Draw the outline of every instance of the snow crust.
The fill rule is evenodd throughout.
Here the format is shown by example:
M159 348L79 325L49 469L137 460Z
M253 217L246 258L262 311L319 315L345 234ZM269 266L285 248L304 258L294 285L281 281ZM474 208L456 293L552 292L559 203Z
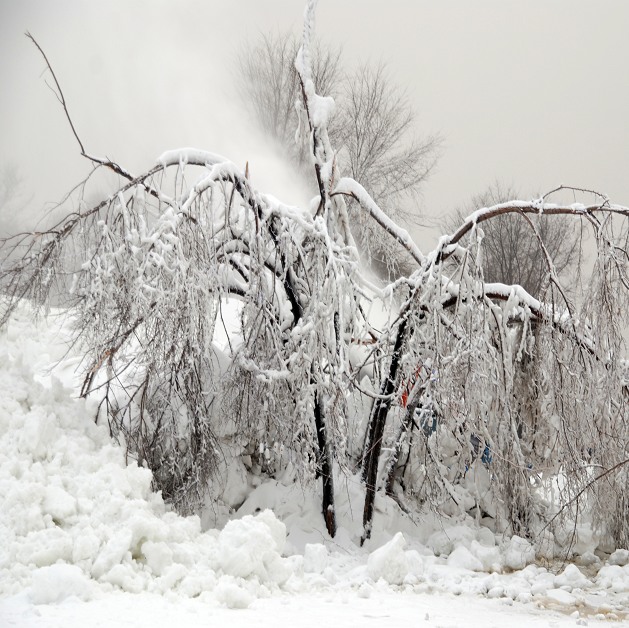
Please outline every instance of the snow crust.
M626 618L629 610L629 550L618 550L608 557L585 553L572 564L536 562L536 548L520 537L504 538L467 520L449 523L428 518L420 524L407 519L391 500L377 500L378 517L372 540L361 550L356 542L360 532L360 491L351 478L339 492L337 507L340 529L334 541L326 540L316 489L275 481L262 481L223 530L203 530L198 516L184 518L172 512L151 489L151 473L126 459L121 448L111 442L107 427L93 423L95 408L61 383L71 383L78 360L63 353L66 333L60 321L32 326L27 308L21 308L0 335L0 625L51 625L45 618L62 617L55 625L76 625L82 609L102 610L105 599L148 610L168 599L184 614L194 600L218 609L278 608L272 600L290 599L297 594L308 605L315 595L347 600L353 610L377 598L405 608L423 599L432 614L439 605L425 601L436 595L464 596L468 601L461 609L489 601L521 606L522 625L536 625L532 618L541 609L563 612L552 621L589 621ZM122 595L133 594L135 602L126 602Z

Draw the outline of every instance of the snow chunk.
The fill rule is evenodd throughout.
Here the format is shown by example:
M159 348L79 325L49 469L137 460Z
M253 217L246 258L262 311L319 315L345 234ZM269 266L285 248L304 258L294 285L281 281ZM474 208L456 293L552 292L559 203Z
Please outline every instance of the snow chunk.
M615 592L625 592L629 593L629 565L622 567L618 565L605 565L600 569L596 579L596 583L600 588L610 589Z
M28 455L31 455L34 460L43 460L47 458L51 444L54 440L55 426L55 417L51 415L42 416L39 412L33 411L26 416L23 421L23 426L20 431L18 443L18 452Z
M69 534L58 528L47 528L43 530L38 530L28 533L25 537L19 549L19 561L26 565L31 564L41 567L51 565L59 561L70 561L72 554L72 539Z
M359 598L367 599L370 598L373 592L373 587L366 582L363 582L358 589L357 594Z
M624 566L629 564L629 550L625 549L618 549L612 553L608 560L608 564L613 565Z
M248 608L254 599L250 592L242 586L239 585L237 579L230 576L223 576L216 586L214 592L218 601L229 608L236 609L241 609Z
M49 486L46 490L43 506L43 510L51 515L56 522L63 522L76 514L77 504L76 499L61 487L55 486Z
M91 597L93 585L80 568L74 565L64 564L57 564L39 569L33 574L32 582L29 595L34 604L43 604L58 603L73 595L87 601Z
M160 542L146 541L142 546L141 550L146 560L146 563L153 573L157 575L162 575L168 567L172 566L173 560L173 552L166 542Z
M472 571L483 571L483 565L479 559L471 553L468 549L463 546L459 546L450 554L446 562L449 566Z
M130 550L132 539L132 532L128 529L121 530L106 543L95 560L91 570L92 576L96 579L100 578L109 571L116 565L120 563Z
M409 561L404 549L406 545L406 541L402 533L398 532L389 542L372 552L369 556L367 566L367 570L370 577L375 581L381 578L390 584L402 584L409 571Z
M582 589L591 587L592 583L588 579L579 569L576 565L569 564L562 573L555 578L555 586L560 588L569 589L579 588Z
M564 590L560 589L555 589L547 592L546 596L550 601L566 606L571 606L575 604L576 600L575 596L568 592Z
M285 561L280 554L283 550L286 540L286 526L276 518L272 511L266 510L255 516L248 515L239 520L229 521L219 535L219 545L218 562L224 573L241 578L257 577L263 582L269 581L278 584L284 583L290 575L290 571Z
M303 562L303 570L307 573L323 573L328 566L329 556L327 549L323 544L306 544L305 546Z
M80 561L86 561L97 555L101 542L97 535L89 528L83 530L81 534L75 537L72 550L72 562L76 564Z
M513 570L519 570L534 562L535 558L535 549L527 540L515 535L507 542L503 548L504 558L504 566Z
M502 562L499 548L495 546L489 546L473 540L469 548L472 555L479 560L482 566L482 570L488 572L500 572L501 570Z

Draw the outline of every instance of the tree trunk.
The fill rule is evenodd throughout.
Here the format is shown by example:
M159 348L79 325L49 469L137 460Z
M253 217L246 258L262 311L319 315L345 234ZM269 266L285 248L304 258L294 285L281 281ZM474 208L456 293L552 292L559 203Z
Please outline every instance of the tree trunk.
M406 335L407 320L405 318L401 323L397 334L388 375L382 386L380 398L376 400L370 419L367 442L363 456L363 470L362 477L365 484L365 501L363 515L363 535L361 539L361 546L371 535L371 531L376 490L378 466L382 445L382 440L388 414L391 404L392 396L396 389L402 349Z
M334 504L334 494L332 461L324 414L322 404L318 392L315 392L314 411L315 424L317 435L319 448L318 465L318 471L322 478L322 512L326 525L327 530L331 537L334 537L336 533L336 522Z
M415 422L414 415L416 409L419 403L419 396L417 396L417 400L413 403L407 406L404 417L397 435L393 451L386 467L385 475L386 481L385 490L387 495L391 496L393 493L399 457L408 434L413 428Z

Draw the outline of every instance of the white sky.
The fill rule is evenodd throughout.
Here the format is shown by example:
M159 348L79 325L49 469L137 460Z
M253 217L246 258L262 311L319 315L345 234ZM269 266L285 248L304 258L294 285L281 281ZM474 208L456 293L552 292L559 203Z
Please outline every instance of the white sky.
M387 62L396 79L406 88L417 113L419 133L440 133L446 141L438 169L425 188L423 207L427 216L442 216L496 180L515 186L526 197L563 183L597 189L617 202L629 204L629 55L626 39L629 17L628 0L320 0L316 31L325 40L342 44L349 63L369 59ZM58 102L44 84L43 62L22 33L29 29L45 49L62 84L74 121L89 152L108 155L136 172L152 163L163 150L188 145L219 152L239 163L249 160L257 186L289 202L303 202L302 194L250 126L230 93L236 55L245 40L267 30L301 29L303 0L177 0L0 0L0 162L16 161L38 205L59 199L89 168L81 159ZM417 234L424 249L437 233Z

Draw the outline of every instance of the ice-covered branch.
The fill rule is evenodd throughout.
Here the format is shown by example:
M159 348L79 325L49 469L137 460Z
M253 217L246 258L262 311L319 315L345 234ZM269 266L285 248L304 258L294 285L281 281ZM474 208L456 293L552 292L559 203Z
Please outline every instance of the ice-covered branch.
M425 258L407 231L400 227L393 221L381 210L362 185L350 178L346 177L340 179L330 196L342 195L349 196L356 200L364 210L368 212L377 223L403 246L420 265L424 263Z
M511 201L490 207L479 209L472 213L454 233L441 239L439 246L435 253L435 260L438 262L450 256L453 250L453 245L457 244L473 229L484 222L502 215L511 214L528 214L552 216L565 215L572 215L578 217L590 217L600 213L614 213L629 219L629 207L607 203L586 206L580 203L576 203L569 205L562 205L547 203L540 201Z

